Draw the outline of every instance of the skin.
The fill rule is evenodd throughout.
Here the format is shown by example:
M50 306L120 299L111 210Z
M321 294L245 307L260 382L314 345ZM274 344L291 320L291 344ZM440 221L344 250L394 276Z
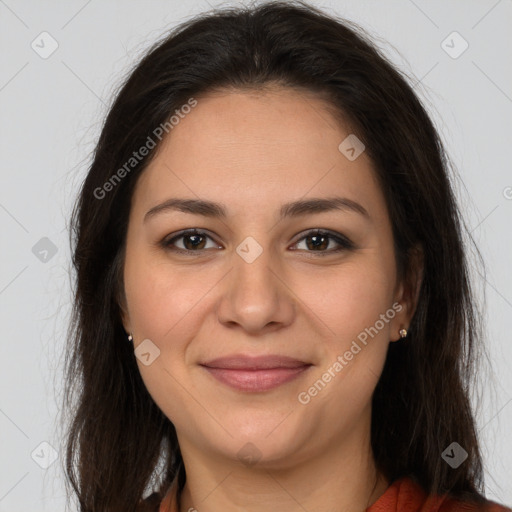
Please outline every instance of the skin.
M220 92L199 98L197 106L174 127L137 183L131 205L124 272L126 302L123 314L124 328L133 334L135 348L147 338L160 349L160 355L148 366L136 361L150 395L175 426L188 477L181 499L181 512L193 507L200 512L233 511L363 511L383 494L390 483L376 469L370 445L371 398L384 364L389 343L400 339L399 328L410 326L420 282L414 287L398 280L390 220L371 162L365 152L350 162L337 147L352 132L329 114L322 100L310 93L271 88L263 92ZM215 380L198 362L237 353L286 355L314 364L296 379L264 393L239 392ZM299 392L307 391L348 348L358 335L391 309L394 302L403 307L306 406L298 401ZM280 220L277 213L284 202L315 197L324 198L335 195L350 198L368 210L370 221L357 212L336 210ZM225 220L168 210L143 221L146 211L172 197L202 199L223 203L229 212ZM329 253L339 245L331 238L317 250L306 232L317 227L347 236L357 247ZM197 239L179 238L173 246L193 250L199 239L201 251L188 255L174 253L159 242L189 227L207 231L207 236ZM235 250L248 235L255 239L264 252L249 264ZM259 460L251 465L243 463L236 454L249 441L257 448Z

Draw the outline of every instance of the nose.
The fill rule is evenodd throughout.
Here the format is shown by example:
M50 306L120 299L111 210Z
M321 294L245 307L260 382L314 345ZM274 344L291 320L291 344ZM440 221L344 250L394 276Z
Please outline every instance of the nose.
M239 328L250 334L260 334L273 331L290 325L293 321L296 302L293 292L287 284L282 264L268 249L263 249L261 253L253 260L245 258L243 250L233 254L233 267L224 280L220 302L217 309L218 320L227 327L232 329ZM249 248L254 251L254 246Z

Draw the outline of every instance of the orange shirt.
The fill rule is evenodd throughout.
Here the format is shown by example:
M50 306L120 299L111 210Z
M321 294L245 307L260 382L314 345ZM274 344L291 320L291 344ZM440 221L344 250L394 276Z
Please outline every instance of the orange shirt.
M512 512L511 509L489 500L484 508L474 505L458 501L451 498L439 496L428 496L419 485L409 478L405 477L394 481L377 500L374 504L367 508L366 512L472 512L476 511L495 512ZM159 512L178 512L177 495L177 478L171 486L161 503L159 508Z

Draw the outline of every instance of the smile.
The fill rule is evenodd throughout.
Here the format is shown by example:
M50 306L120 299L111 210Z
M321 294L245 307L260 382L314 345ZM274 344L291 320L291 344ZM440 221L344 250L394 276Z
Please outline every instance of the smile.
M261 392L270 390L293 380L297 378L311 366L306 364L301 366L292 368L286 368L282 367L276 368L254 369L236 369L216 368L203 366L211 375L219 381L227 385L240 391L255 392Z

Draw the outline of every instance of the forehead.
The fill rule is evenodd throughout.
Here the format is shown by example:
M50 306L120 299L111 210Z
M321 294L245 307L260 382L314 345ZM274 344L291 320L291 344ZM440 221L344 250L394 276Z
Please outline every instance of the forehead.
M338 147L351 133L349 125L333 115L325 101L312 93L287 89L274 89L265 91L219 92L196 98L198 103L175 124L163 141L156 156L140 178L136 191L138 202L149 206L172 195L207 198L219 202L231 202L234 208L243 209L249 202L269 209L273 203L277 205L308 195L347 195L356 200L369 202L369 209L384 206L371 161L364 152L351 162Z
M350 129L340 120L336 120L328 110L330 105L311 92L280 88L273 88L268 90L250 91L217 92L198 98L196 107L189 114L184 116L172 130L166 140L179 155L180 146L186 151L192 143L200 152L196 155L203 157L206 151L220 156L230 151L241 158L246 147L249 152L252 148L265 147L269 150L260 154L258 159L278 160L279 154L278 149L286 151L295 151L300 148L311 156L323 152L330 147L336 149L341 135ZM189 159L195 155L186 155Z

